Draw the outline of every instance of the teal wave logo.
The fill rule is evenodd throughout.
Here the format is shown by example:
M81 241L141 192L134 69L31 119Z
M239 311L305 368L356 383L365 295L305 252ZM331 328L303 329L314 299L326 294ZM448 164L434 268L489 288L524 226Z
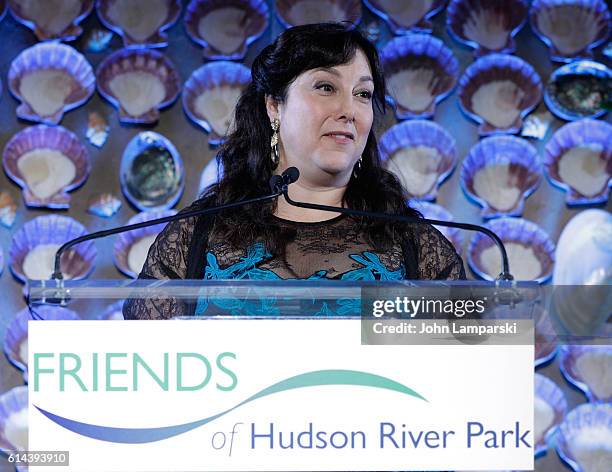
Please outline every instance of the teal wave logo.
M427 402L425 398L410 388L389 378L361 371L343 370L321 370L301 374L278 382L260 391L234 406L213 416L184 424L151 428L120 428L90 424L69 419L54 414L34 405L39 412L58 425L77 434L102 441L127 444L140 444L158 441L177 436L207 424L244 405L266 396L282 392L301 388L336 385L341 385L371 387L393 391L420 399Z

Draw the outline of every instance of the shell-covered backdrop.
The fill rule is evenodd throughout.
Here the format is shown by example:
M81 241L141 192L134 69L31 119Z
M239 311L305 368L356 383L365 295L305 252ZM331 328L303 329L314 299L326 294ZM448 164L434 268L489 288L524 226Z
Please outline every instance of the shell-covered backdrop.
M178 187L159 206L151 205L150 209L181 209L197 197L202 170L215 158L217 138L214 126L228 122L222 113L204 123L198 109L216 101L214 96L191 100L193 84L183 89L193 73L207 63L230 59L249 68L259 51L284 30L287 14L294 22L301 12L315 19L320 10L295 7L296 1L252 0L155 0L151 2L168 13L152 15L141 29L133 30L128 40L121 36L135 18L117 19L121 11L105 13L105 23L100 22L99 5L113 2L85 2L81 14L72 21L49 24L55 35L83 56L97 74L96 92L83 105L65 107L59 124L75 135L87 149L92 170L82 186L69 186L57 192L70 192L69 209L26 205L19 185L4 172L0 173L0 335L3 345L10 325L25 305L21 283L10 270L12 239L25 224L42 215L57 214L72 217L91 232L125 224L140 211L122 190L120 175L124 150L137 134L149 130L169 139L176 149L166 155ZM544 89L551 74L565 63L550 60L556 54L533 28L534 17L526 15L509 34L490 39L478 31L479 20L502 27L477 8L492 3L486 0L436 2L418 18L408 15L394 22L378 9L391 1L328 0L335 5L321 10L360 19L359 28L372 37L380 51L394 38L393 32L413 31L434 36L455 56L459 66L455 86L447 92L426 67L441 67L425 53L410 53L422 60L408 73L399 66L388 73L404 73L391 81L396 87L404 80L412 80L411 91L425 90L430 82L437 88L422 98L406 96L413 108L432 112L432 120L455 140L456 161L449 176L435 176L436 166L430 167L432 180L438 184L435 202L449 212L455 220L484 224L483 209L477 198L469 197L462 187L462 172L471 179L479 168L464 169L464 162L474 146L494 129L460 104L460 91L473 95L479 82L460 81L467 68L489 51L509 53L523 60L538 75ZM527 141L537 152L539 164L523 171L505 164L510 177L518 179L533 167L541 173L538 186L530 185L519 216L538 225L555 245L569 219L593 207L610 213L612 205L598 194L589 205L566 206L566 191L546 176L545 146L557 130L567 123L550 114L544 99L534 105L528 100L543 94L534 88L517 108L516 116L504 128L510 130L518 123L524 126L517 136ZM9 70L16 57L42 40L17 15L8 12L0 22L0 89L0 146L2 150L17 133L39 123L17 118L21 100L9 87ZM134 52L144 44L165 65L157 82L147 79L141 83L150 88L147 97L139 96L134 103L120 104L108 97L107 85L119 95L128 93L127 80L112 82L112 70L129 72L138 78L151 71L152 63L122 63L119 59L110 65L111 72L99 74L99 65L127 45ZM597 30L583 36L595 46L561 44L566 52L573 47L582 58L591 53L594 60L611 68L610 17L602 14L601 1L579 1L575 3L596 5L596 16ZM90 278L123 280L126 276L115 266L114 248L116 237L95 241L96 254ZM588 401L585 395L573 388L561 374L559 355L537 369L555 383L565 393L569 409ZM23 375L5 356L0 357L0 396L24 383ZM223 77L209 81L208 89L232 102L242 85L236 74L230 76L223 92ZM568 469L553 450L536 461L537 470L555 472ZM467 17L461 20L471 29L463 33L473 40L467 42L449 29L450 11ZM472 234L466 232L456 239L470 278L478 275L467 265ZM391 106L377 131L378 137L400 122ZM205 29L211 25L226 25L233 21L245 26L242 42L236 29L212 32ZM197 16L222 5L230 9L206 22ZM609 138L602 151L608 155L607 172L611 172L610 156L612 144ZM99 313L79 314L82 318L95 318L107 308L101 305ZM0 453L0 471L12 469ZM251 10L252 19L237 11L247 5ZM425 119L429 113L411 113L411 119ZM611 123L610 114L602 115L597 121ZM473 38L486 42L490 47L479 48ZM284 20L279 19L277 2L282 10ZM144 57L137 52L122 55ZM158 101L145 102L158 94ZM107 123L109 136L103 141ZM11 215L12 203L15 209L14 222ZM59 99L54 95L38 99ZM531 7L532 1L518 2ZM503 159L492 163L505 165ZM153 187L142 192L156 192Z

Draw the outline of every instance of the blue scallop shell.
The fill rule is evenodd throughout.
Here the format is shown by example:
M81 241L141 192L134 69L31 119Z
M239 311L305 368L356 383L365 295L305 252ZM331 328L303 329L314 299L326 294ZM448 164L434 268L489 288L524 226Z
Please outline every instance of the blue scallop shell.
M184 20L186 33L192 40L204 48L203 53L205 59L214 60L242 60L246 55L248 46L259 38L265 32L268 27L270 14L268 4L263 0L191 0L187 8ZM210 44L199 34L199 23L206 13L222 7L233 7L245 10L245 18L249 18L244 28L244 41L238 49L230 53L220 51Z
M124 300L120 300L110 305L109 305L99 317L99 319L104 320L120 321L124 320L123 314L122 309L123 311Z
M129 266L128 261L129 252L132 245L142 238L160 233L167 224L159 224L152 226L146 227L122 233L120 233L114 243L113 258L116 267L125 275L132 278L137 278L139 274L132 271ZM131 218L126 225L136 224L156 219L174 215L178 212L175 210L162 210L160 211L149 211L140 213Z
M573 121L585 118L598 118L604 116L608 111L604 103L612 101L612 70L604 64L588 60L582 60L567 64L555 70L549 78L544 91L544 101L551 112L558 117L567 121ZM602 97L602 107L595 112L589 113L571 109L565 106L555 97L556 85L559 80L565 76L580 76L596 77L600 80L605 82L607 91L606 96Z
M458 91L460 108L466 116L481 124L479 131L479 135L488 135L498 133L508 133L513 134L519 132L522 126L522 119L539 104L542 97L542 81L532 66L525 61L512 55L495 53L480 58L469 66L459 80ZM480 86L495 80L512 80L525 94L519 106L520 110L519 118L508 128L498 128L485 122L483 118L474 112L471 105L471 99L473 95Z
M416 32L431 33L433 28L432 24L427 20L439 12L445 6L446 0L434 0L431 6L425 14L415 23L411 25L400 24L397 17L387 11L384 7L378 0L364 0L364 4L375 14L384 20L393 34L398 35L406 34L410 32ZM411 8L410 2L406 2L406 8Z
M550 49L550 53L552 61L566 62L570 62L578 58L588 58L592 56L592 49L603 43L610 36L611 22L611 18L609 8L604 0L534 0L529 11L529 18L531 27L534 32ZM595 40L585 45L583 49L571 53L559 51L550 38L543 33L539 27L539 23L538 19L545 13L549 15L553 14L555 8L562 6L573 6L578 7L592 14L595 21L588 21L589 26L596 29ZM575 22L575 27L580 28L579 22ZM571 35L573 31L567 33Z
M434 70L437 82L432 87L431 94L434 98L431 104L424 110L411 110L397 101L390 89L388 94L387 99L395 109L397 119L420 118L432 118L435 112L435 106L452 92L456 84L459 72L459 64L452 52L441 40L431 35L425 34L414 33L395 38L385 45L380 55L381 63L388 78L395 73L408 69L417 69L420 63Z
M571 444L578 438L580 434L590 430L600 431L603 430L612 431L612 404L598 403L600 404L582 404L570 411L560 425L556 438L556 449L560 457L576 472L588 472L580 466L570 447ZM609 460L612 460L612 442L608 439L597 435L595 440L589 445L591 449L596 448L600 451L606 451Z
M176 23L181 13L182 7L180 0L167 0L168 6L168 15L162 24L148 37L143 40L139 40L133 37L119 25L114 22L108 14L108 10L112 3L118 0L96 0L96 11L101 22L108 28L123 38L124 46L136 48L143 47L166 47L168 44L168 36L164 31Z
M555 245L546 232L533 222L520 218L503 217L488 222L486 227L496 233L504 243L514 242L532 248L542 267L541 274L533 280L541 284L548 280L552 275L555 253ZM488 281L494 281L496 277L487 273L480 263L480 256L483 251L494 244L493 240L480 232L473 236L468 249L468 264L476 275ZM513 269L511 260L510 261L510 273Z
M57 215L43 215L26 222L13 236L9 254L9 265L14 276L24 284L27 280L22 267L23 262L28 252L40 244L63 244L73 239L87 234L86 228L77 221L70 217ZM94 262L97 252L93 241L86 241L68 250L62 257L61 269L64 275L74 279L84 279L94 270Z
M329 3L336 5L343 9L344 15L340 18L334 18L330 16L319 19L316 23L323 22L348 22L358 26L362 18L362 8L360 0L330 0ZM290 8L304 0L275 0L277 17L282 25L286 28L307 24L307 22L300 19L289 18Z
M91 13L94 5L94 0L81 0L81 8L79 13L63 31L59 32L54 32L46 31L31 18L27 17L21 9L20 3L14 0L9 0L9 7L12 15L17 21L33 31L39 41L55 40L68 41L72 41L82 34L83 30L79 23Z
M585 380L577 368L576 363L579 357L587 353L594 353L599 354L608 358L608 365L612 367L612 346L608 345L563 345L560 350L560 365L561 371L567 380L585 393L589 401L594 403L599 402L612 402L612 395L601 398Z
M23 372L24 381L28 382L28 359L22 359L20 355L20 347L23 342L27 340L28 332L28 321L34 320L29 308L25 308L19 311L8 325L4 342L4 351L8 359L15 367ZM42 320L80 320L78 314L71 310L62 307L49 305L40 305L32 308L38 318Z
M430 202L416 200L414 201L409 201L409 206L420 212L425 218L446 221L454 221L454 217L448 210L441 206ZM463 238L460 229L440 226L434 226L440 231L452 242L458 254L462 254Z
M8 75L8 86L11 93L21 102L16 111L18 117L25 120L44 123L56 126L62 120L64 113L82 105L92 96L95 88L95 77L91 66L84 56L71 47L60 43L52 42L50 43L39 43L21 52L11 63ZM56 69L63 70L76 81L78 87L70 93L63 107L50 116L39 116L20 94L20 85L22 77L29 72L41 69Z
M548 177L552 184L566 191L566 201L568 205L587 205L603 203L607 203L612 185L612 125L604 121L589 119L586 119L566 124L557 130L545 146L544 153L544 164ZM603 157L606 163L606 170L610 175L608 182L597 194L589 196L582 195L563 181L558 171L558 164L562 156L571 149L578 145L598 144L603 148Z
M17 451L23 451L16 445L11 443L5 435L7 421L12 415L28 409L28 386L18 386L0 395L0 451L5 454ZM20 470L27 470L27 468L23 468Z
M475 49L475 55L478 57L494 52L499 53L509 53L514 52L515 48L514 36L520 31L526 22L528 7L526 0L451 0L447 10L447 17L446 24L450 35L458 41L466 45ZM471 14L480 11L487 11L492 11L500 17L501 22L506 28L507 34L507 38L503 46L491 49L471 39L465 35L464 28L467 23L472 19Z
M553 409L555 414L553 422L548 428L539 442L533 446L535 450L534 454L536 457L545 453L548 448L548 441L555 432L567 412L568 405L563 391L551 380L545 376L537 373L534 375L535 387L535 396L543 400Z
M542 172L542 167L539 161L537 150L526 140L513 136L493 136L481 140L472 147L463 162L460 179L461 185L468 198L475 202L483 208L482 214L483 218L492 218L502 216L520 216L524 209L525 199L534 192L540 183ZM520 196L511 209L503 211L492 207L485 199L478 195L474 187L474 176L487 166L509 164L511 177L516 180L516 187L520 189ZM502 186L507 186L507 182L495 182L490 182L492 191Z
M201 194L210 186L220 181L223 175L223 166L217 156L208 162L201 174L199 188L199 194Z
M196 99L204 92L213 88L222 86L237 87L244 90L251 81L251 71L245 65L224 61L218 61L209 63L195 70L184 85L184 92L182 98L183 108L188 117L194 122L200 126L210 134L208 140L210 145L217 145L223 142L224 137L214 129L206 115L200 113L196 110L195 103Z
M138 133L129 143L123 153L120 169L120 181L122 190L129 202L141 211L147 211L169 209L177 203L184 190L184 167L180 155L172 142L160 134L150 131ZM149 185L155 180L159 181L159 186L148 189L143 189L143 185ZM153 156L153 151L157 152L157 157Z
M394 153L401 149L422 145L437 149L443 158L439 165L437 182L428 194L418 197L422 200L432 200L436 198L439 185L452 173L457 161L456 144L455 140L446 130L436 123L425 120L413 120L400 123L390 128L381 136L379 144L381 159L384 164Z
M45 125L39 125L26 128L14 135L6 145L3 154L2 162L7 175L23 189L24 201L28 207L43 207L55 209L67 209L70 205L70 197L67 192L74 190L84 184L91 171L91 165L88 151L75 134L60 126L52 127ZM42 148L56 150L62 153L72 161L76 169L75 177L67 186L48 198L42 199L33 194L30 190L18 167L18 160L26 153L33 150Z

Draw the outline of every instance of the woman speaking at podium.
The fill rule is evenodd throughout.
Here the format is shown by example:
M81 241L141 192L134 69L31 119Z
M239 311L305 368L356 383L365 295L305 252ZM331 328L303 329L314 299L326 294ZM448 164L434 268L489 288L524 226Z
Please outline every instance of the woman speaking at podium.
M270 193L269 178L294 165L300 170L299 180L289 186L289 195L293 200L361 210L418 216L417 212L406 205L407 195L396 177L381 166L373 124L385 110L385 83L376 48L357 31L342 24L327 23L294 27L286 30L255 59L252 68L252 81L237 103L233 126L218 156L223 169L223 177L186 211L249 199ZM242 207L210 217L189 218L169 223L153 243L139 278L220 280L225 279L267 280L294 279L333 279L351 281L415 279L465 279L463 264L452 245L440 232L430 225L400 224L293 206L281 197L275 201ZM131 300L126 303L124 313L127 319L158 319L187 314L183 303L171 299Z

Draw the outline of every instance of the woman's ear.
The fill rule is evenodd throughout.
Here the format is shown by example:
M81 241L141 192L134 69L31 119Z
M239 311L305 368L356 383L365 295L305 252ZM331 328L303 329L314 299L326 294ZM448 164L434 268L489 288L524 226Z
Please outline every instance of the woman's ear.
M279 105L277 101L272 97L270 95L266 95L265 97L267 114L271 123L274 119L280 119L280 114Z

